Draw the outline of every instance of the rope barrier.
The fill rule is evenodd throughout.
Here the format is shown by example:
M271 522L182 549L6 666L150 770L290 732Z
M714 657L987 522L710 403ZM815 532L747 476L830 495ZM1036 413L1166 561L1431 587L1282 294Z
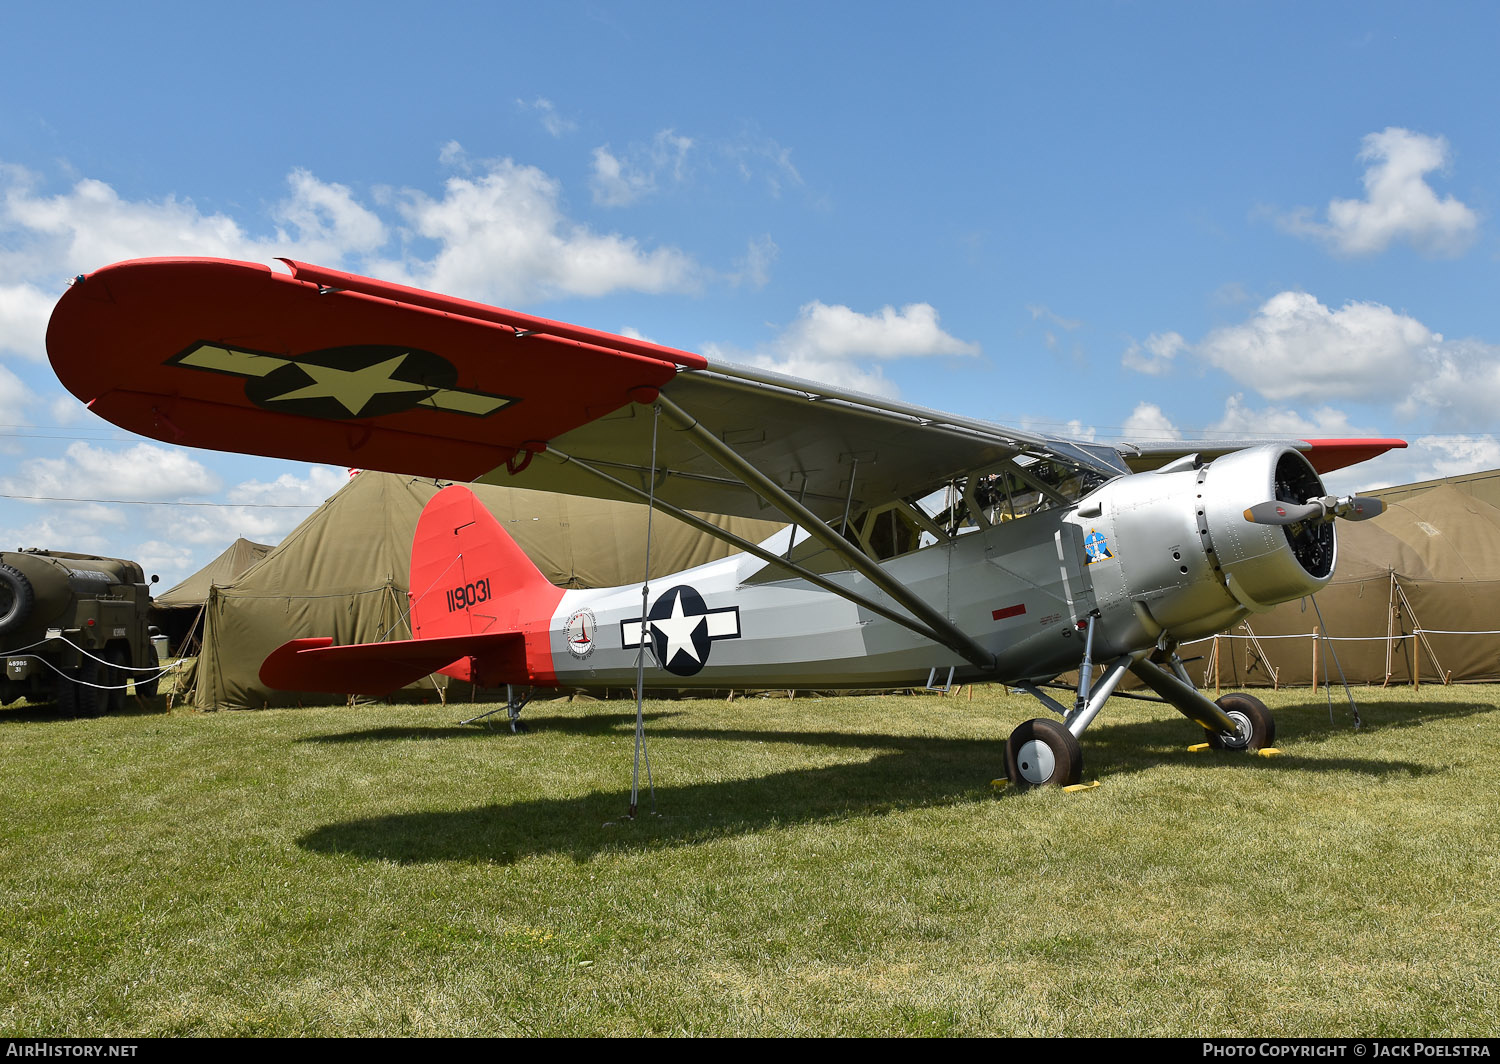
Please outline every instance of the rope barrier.
M77 685L102 690L129 690L130 681L116 685L106 685L85 681L71 675L40 655L27 654L23 651L51 640L44 640L24 647L19 651L0 654L5 659L23 658L40 662L55 673ZM179 658L164 666L152 667L137 667L114 664L93 654L63 637L55 637L60 641L68 644L85 656L109 667L131 672L152 672L154 676L137 678L136 683L157 680L179 666L185 659Z
M1500 631L1478 631L1440 630L1417 628L1410 633L1396 634L1388 636L1353 637L1347 636L1337 637L1316 633L1304 633L1273 635L1257 634L1253 638L1263 641L1267 640L1304 639L1320 639L1324 641L1370 641L1383 643L1411 639L1433 634L1467 636L1500 635ZM1230 639L1251 640L1251 636L1226 632L1213 636L1204 637L1186 642L1182 645L1210 642L1214 639Z

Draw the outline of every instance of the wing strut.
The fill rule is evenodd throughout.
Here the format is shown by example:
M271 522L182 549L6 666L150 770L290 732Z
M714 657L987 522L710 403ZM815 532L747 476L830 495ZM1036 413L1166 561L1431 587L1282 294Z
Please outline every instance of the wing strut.
M873 600L787 559L674 505L657 498L653 502L648 493L582 460L550 447L543 454L560 462L568 463L700 531L730 544L740 550L850 601L856 605L904 626L924 638L945 646L945 640L930 628L909 616Z
M736 476L751 490L809 532L815 538L848 561L853 568L931 628L940 637L936 640L986 672L994 668L995 657L960 630L945 616L915 594L789 494L706 429L663 393L657 400L670 420L689 435L698 448Z

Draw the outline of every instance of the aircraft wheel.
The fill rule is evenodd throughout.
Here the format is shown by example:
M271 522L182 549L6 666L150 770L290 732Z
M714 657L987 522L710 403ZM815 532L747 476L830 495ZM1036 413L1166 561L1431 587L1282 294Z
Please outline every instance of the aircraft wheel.
M1006 764L1008 777L1016 787L1024 789L1045 786L1068 786L1079 782L1082 770L1082 753L1077 739L1060 723L1047 719L1033 719L1020 724L1011 734L1006 743Z
M1237 735L1209 732L1208 741L1213 748L1228 750L1256 750L1272 746L1275 738L1275 724L1273 715L1261 700L1250 695L1241 693L1231 693L1218 698L1217 703L1238 726Z

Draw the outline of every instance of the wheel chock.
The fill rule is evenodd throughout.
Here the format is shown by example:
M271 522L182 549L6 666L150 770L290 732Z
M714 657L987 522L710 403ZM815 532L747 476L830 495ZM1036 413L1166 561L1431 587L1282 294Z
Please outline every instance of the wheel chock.
M1096 780L1091 782L1065 786L1060 789L1065 793L1071 793L1090 790L1100 786L1100 781ZM1010 785L1010 779L1001 777L990 781L993 788L999 790Z
M1279 748L1261 748L1252 752L1257 756L1267 758L1280 756L1282 752ZM1211 744L1207 743L1189 745L1188 750L1195 753L1211 749Z

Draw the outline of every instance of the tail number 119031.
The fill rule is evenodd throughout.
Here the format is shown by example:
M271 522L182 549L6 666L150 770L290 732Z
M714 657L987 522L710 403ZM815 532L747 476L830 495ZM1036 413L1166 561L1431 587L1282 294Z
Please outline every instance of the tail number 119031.
M487 601L491 597L490 578L486 578L447 590L448 608L450 612L469 608L479 603Z

